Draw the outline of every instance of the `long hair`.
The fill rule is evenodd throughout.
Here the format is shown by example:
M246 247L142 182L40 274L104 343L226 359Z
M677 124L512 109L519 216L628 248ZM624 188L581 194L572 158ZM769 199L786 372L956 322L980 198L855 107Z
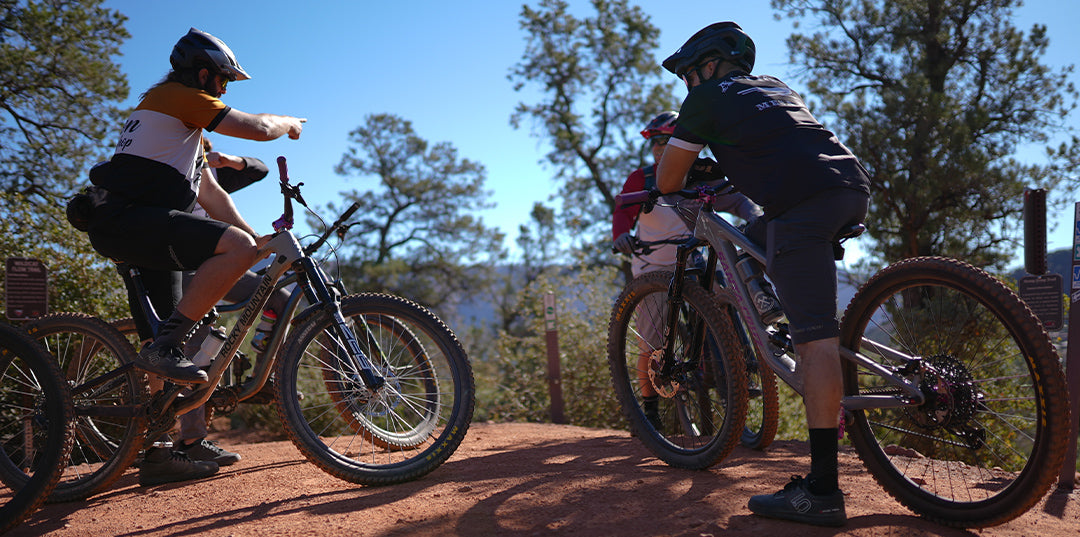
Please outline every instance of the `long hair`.
M164 78L149 88L139 96L140 100L144 98L152 90L165 84L173 82L177 82L189 87L197 89L203 89L198 80L198 74L201 69L206 68L212 74L218 72L214 68L204 62L199 62L189 69L172 69L166 74Z

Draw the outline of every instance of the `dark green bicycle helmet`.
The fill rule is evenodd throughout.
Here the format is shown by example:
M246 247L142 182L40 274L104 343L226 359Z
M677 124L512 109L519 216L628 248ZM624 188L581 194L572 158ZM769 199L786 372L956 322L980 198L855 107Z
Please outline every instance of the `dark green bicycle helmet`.
M191 27L189 32L179 40L173 48L170 59L173 69L177 71L196 68L198 66L206 66L225 76L231 81L246 80L252 77L241 67L232 51L224 42L210 34Z
M663 61L662 66L667 70L680 77L707 60L717 57L735 64L750 73L754 67L756 52L754 41L734 22L727 21L712 24L695 33L688 41L673 54Z

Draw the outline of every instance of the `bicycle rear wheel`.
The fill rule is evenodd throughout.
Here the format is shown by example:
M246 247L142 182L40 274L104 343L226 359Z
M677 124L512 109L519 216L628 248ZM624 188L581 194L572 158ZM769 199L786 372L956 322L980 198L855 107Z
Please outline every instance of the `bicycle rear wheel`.
M369 393L337 334L334 317L323 310L297 327L276 369L277 408L290 438L308 459L332 475L351 482L368 485L392 484L419 478L445 462L459 446L472 420L475 392L471 367L464 351L453 332L430 311L406 299L382 294L359 294L342 298L341 312L361 349L387 383L374 394Z
M728 308L728 314L735 322L735 330L746 353L745 359L748 382L748 407L746 421L740 439L742 446L752 449L764 450L774 441L778 426L779 400L776 376L766 363L760 359L747 331L740 321L734 306Z
M1026 512L1047 492L1062 466L1069 421L1068 398L1059 359L1038 320L1016 294L985 272L960 261L942 258L913 258L888 266L869 280L855 295L843 318L841 343L888 367L897 365L861 342L864 338L921 358L924 371L903 373L918 383L927 400L922 406L854 411L848 427L852 441L869 471L888 492L913 511L943 524L965 527L984 527L1003 523ZM844 362L845 394L896 394L896 389L885 385L878 377Z
M657 271L640 275L628 284L614 305L608 333L608 359L615 392L632 431L653 454L671 466L692 469L705 469L718 463L731 452L739 441L747 412L747 377L743 357L745 352L732 330L732 321L723 311L732 301L727 292L710 293L697 285L689 284L684 287L684 307L680 310L674 345L676 362L669 377L659 372L665 341L663 335L668 310L667 295L673 272ZM695 335L700 345L694 349ZM654 408L652 396L656 395Z
M0 324L0 478L8 488L0 493L0 535L16 526L45 501L59 479L72 444L71 420L73 415L70 393L57 364L47 352L20 330L5 324Z
M134 360L135 349L117 330L102 320L81 313L58 313L45 316L29 324L26 330L55 357L72 390L75 412L75 441L62 477L48 501L70 501L84 499L104 489L116 481L133 462L144 444L145 417L131 414L148 397L145 373L132 369L93 389L79 390L84 383Z

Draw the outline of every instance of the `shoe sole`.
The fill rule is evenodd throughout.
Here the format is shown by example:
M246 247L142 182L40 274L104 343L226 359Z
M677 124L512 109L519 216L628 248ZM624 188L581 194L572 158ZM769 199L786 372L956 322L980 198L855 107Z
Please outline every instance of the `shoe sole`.
M847 520L846 513L842 512L839 515L835 514L824 514L818 515L797 513L786 510L774 512L764 506L756 509L751 505L748 507L751 512L756 515L768 518L792 521L802 523L820 526L837 527L845 526Z
M805 515L791 516L784 514L770 514L751 511L756 515L768 518L791 521L801 523L819 526L836 527L843 527L846 523L846 517L842 519L826 518L819 518Z

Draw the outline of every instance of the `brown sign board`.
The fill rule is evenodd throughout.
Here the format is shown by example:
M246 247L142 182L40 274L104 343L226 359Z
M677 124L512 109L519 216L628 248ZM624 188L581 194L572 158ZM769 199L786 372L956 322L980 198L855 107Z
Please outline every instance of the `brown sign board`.
M31 258L8 257L6 261L5 294L6 315L9 320L26 320L38 318L47 313L48 303L47 267L39 260Z

